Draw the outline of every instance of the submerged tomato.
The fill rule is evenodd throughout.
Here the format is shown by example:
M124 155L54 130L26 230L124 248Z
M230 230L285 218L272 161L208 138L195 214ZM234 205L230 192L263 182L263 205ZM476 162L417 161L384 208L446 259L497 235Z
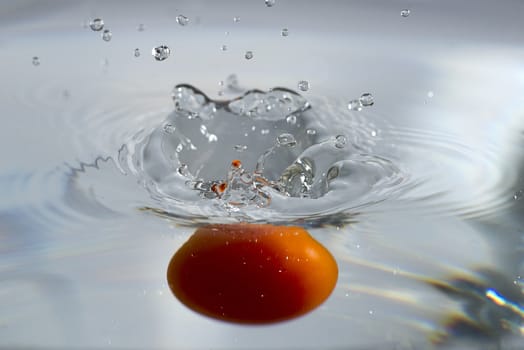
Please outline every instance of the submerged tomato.
M277 226L266 224L234 224L232 225L211 225L200 228L190 238L176 253L170 262L167 273L167 277L171 290L180 301L193 310L211 317L227 321L243 323L268 323L290 319L311 311L325 301L332 291L336 283L338 275L338 267L332 255L303 229L299 227Z

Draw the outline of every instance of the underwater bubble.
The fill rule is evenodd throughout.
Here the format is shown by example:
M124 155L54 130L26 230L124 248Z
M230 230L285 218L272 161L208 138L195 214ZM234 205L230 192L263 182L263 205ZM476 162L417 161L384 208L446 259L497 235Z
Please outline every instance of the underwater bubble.
M296 116L294 115L290 115L286 117L286 121L287 123L292 125L296 124L297 120Z
M40 60L38 56L34 56L32 59L32 64L35 66L39 66L40 64Z
M189 22L189 18L181 14L176 17L176 21L179 25L184 26L186 26Z
M245 56L246 59L249 60L253 58L253 52L251 51L246 51Z
M345 147L347 143L347 139L346 136L342 135L337 135L335 138L335 144L334 142L335 147L341 149Z
M171 134L175 132L176 128L174 125L170 124L165 124L163 128L163 129L166 133Z
M89 27L94 31L101 31L104 27L104 23L102 19L98 18L94 19L90 22Z
M359 99L360 104L365 107L372 106L374 103L374 98L372 94L370 93L363 93Z
M274 0L265 0L265 4L267 7L271 7L275 5L276 1Z
M112 34L110 30L106 29L106 31L105 29L101 35L103 40L107 42L109 42L112 38Z
M236 24L237 23L240 21L240 17L239 16L235 16L234 18L233 16L233 20Z
M408 9L402 9L400 13L402 17L408 17L410 14L410 10Z
M145 30L145 25L141 23L141 25L140 23L137 27L137 31L142 32Z
M287 37L289 34L289 32L287 28L283 28L281 32L281 34L283 37Z
M277 143L279 146L283 146L292 147L296 146L297 142L295 138L292 134L286 133L282 133L284 134L280 134L277 138Z
M227 51L227 45L222 45L221 47L221 51Z
M298 89L302 91L308 91L310 86L308 81L302 80L303 81L299 81L297 85Z
M134 55L135 57L139 57L141 53L140 52L139 48L136 48L134 51Z
M234 149L239 152L243 152L247 150L248 148L248 146L246 145L242 145L238 144L234 146Z
M158 61L163 61L167 59L170 55L170 51L169 47L165 45L161 45L152 49L152 54L154 58Z
M306 133L309 135L314 135L318 132L314 129L308 128L310 129L306 129Z
M360 100L351 100L348 104L348 108L349 110L360 111L362 110L362 104Z

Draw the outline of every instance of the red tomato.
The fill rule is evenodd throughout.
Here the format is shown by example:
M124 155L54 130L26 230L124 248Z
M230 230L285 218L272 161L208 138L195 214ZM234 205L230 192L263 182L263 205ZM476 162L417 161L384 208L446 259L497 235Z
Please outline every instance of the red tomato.
M188 307L202 314L221 320L242 323L268 323L280 321L300 316L314 309L328 298L335 286L338 276L338 267L332 255L305 230L299 227L277 226L266 224L233 224L231 225L211 225L199 228L175 254L170 262L167 273L168 283L175 296Z

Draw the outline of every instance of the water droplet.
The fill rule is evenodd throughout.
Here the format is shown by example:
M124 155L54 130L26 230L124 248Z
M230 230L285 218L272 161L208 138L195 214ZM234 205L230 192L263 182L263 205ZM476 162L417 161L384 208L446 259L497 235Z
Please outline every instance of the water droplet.
M221 51L227 51L227 45L222 45L221 47Z
M372 94L368 93L363 93L359 99L360 104L365 107L372 106L374 103L374 98Z
M400 13L402 17L408 17L410 14L410 10L408 9L402 9Z
M102 19L98 18L96 18L91 21L89 25L92 30L95 31L101 31L104 27L104 23Z
M297 119L295 115L290 115L286 117L286 121L288 124L295 125L297 121Z
M216 142L218 141L218 137L214 134L208 134L207 139L208 137L208 142Z
M427 96L429 98L433 98L434 96L434 92L432 91L428 91Z
M350 110L361 111L362 109L362 105L360 101L361 100L351 100L348 104L348 109Z
M335 139L335 147L341 149L345 147L347 143L347 138L343 135L337 135Z
M165 124L163 128L163 129L166 133L170 134L174 133L176 129L174 125L170 124Z
M158 61L162 61L166 59L170 56L170 49L166 45L162 45L152 49L152 54L154 58Z
M277 141L278 145L283 146L292 147L296 146L297 143L294 136L292 134L286 133L282 133L284 134L280 134L277 138Z
M145 30L145 25L141 23L141 25L140 23L137 27L137 31L142 32Z
M246 59L249 60L253 58L253 52L251 51L246 51L245 56Z
M304 91L308 91L309 89L309 82L304 80L300 81L299 81L297 85L299 90Z
M289 34L289 32L287 28L283 28L281 32L281 34L283 37L287 37Z
M38 66L40 65L40 61L39 57L35 56L32 59L32 63L34 66Z
M239 16L235 16L234 18L233 16L233 20L236 24L237 23L240 21L240 17Z
M308 135L314 135L316 134L316 130L314 129L307 129L306 132Z
M370 133L372 137L378 136L377 135L377 131L373 130L370 132Z
M242 152L246 151L248 147L246 145L242 145L238 144L234 146L234 149L238 152Z
M185 16L181 14L176 17L176 21L179 25L184 26L185 26L189 23L189 19Z
M374 312L373 310L369 310L368 312L371 316L372 314L373 316Z
M270 7L274 6L276 1L274 0L265 0L265 5L268 7Z
M513 197L514 200L522 200L520 199L524 198L524 190L521 189L521 190L516 191Z
M139 57L140 56L140 52L139 48L136 48L134 51L134 55L135 57Z
M101 35L103 40L107 42L109 42L111 39L112 38L112 34L110 30L106 29L106 31L105 29Z

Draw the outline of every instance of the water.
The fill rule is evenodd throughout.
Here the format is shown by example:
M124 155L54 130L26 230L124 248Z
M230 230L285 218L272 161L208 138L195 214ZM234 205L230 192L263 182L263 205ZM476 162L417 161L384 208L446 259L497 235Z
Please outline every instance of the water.
M156 61L163 61L167 59L170 55L171 51L169 47L165 45L161 45L152 49L152 54Z
M411 16L399 17L400 5L386 1L369 3L316 2L301 6L283 1L268 9L261 1L234 4L187 2L180 9L171 4L110 3L2 3L2 105L0 198L0 348L93 348L362 349L518 349L524 346L521 334L524 266L522 257L524 168L522 160L524 142L521 15L524 4L508 0L506 12L496 2L419 2L410 4ZM330 299L311 314L289 322L263 327L243 327L213 321L191 312L173 298L164 279L169 258L200 223L240 219L302 224L335 255L340 269L339 283ZM206 95L187 94L184 123L173 122L178 114L171 92L177 84ZM136 59L131 53L135 48L150 49L161 44L176 51L168 60ZM80 23L102 17L116 37L108 43ZM371 91L376 103L358 110L348 109L348 103ZM205 187L213 182L232 182L236 191L215 193ZM265 188L253 176L262 154L274 149L263 158ZM261 103L241 97L254 88L272 103ZM191 25L181 28L174 18L181 12L192 18ZM296 82L305 78L313 87L301 95ZM286 25L294 34L284 41L277 33ZM229 54L218 51L227 29ZM281 102L268 98L280 91L290 95ZM233 159L242 160L240 171L230 169ZM256 52L256 59L245 61L245 50ZM224 81L223 96L217 96L217 81ZM201 177L201 184L185 182L190 176ZM339 134L346 138L342 148L335 147ZM34 68L31 59L40 56L41 64ZM288 115L288 107L301 109L300 113ZM235 15L243 19L239 24L230 21ZM229 202L245 203L240 209ZM137 31L138 22L148 29Z

